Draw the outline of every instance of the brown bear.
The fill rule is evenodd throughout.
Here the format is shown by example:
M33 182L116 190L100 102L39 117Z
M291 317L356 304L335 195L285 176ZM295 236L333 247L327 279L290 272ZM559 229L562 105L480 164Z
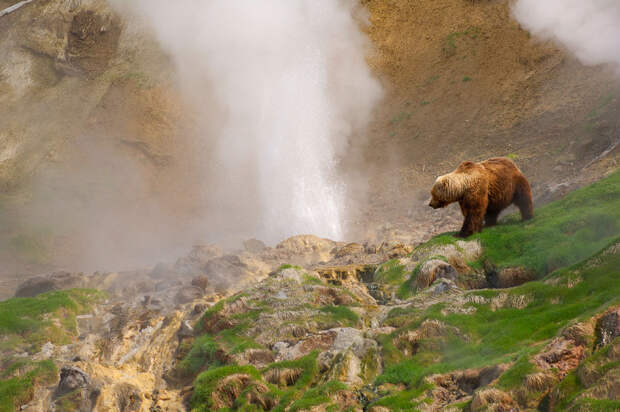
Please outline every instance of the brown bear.
M456 236L465 237L482 230L483 220L488 227L496 224L498 216L502 210L514 203L519 209L523 220L527 220L533 218L533 208L531 191L529 183L525 177L512 160L505 158L493 158L477 163L466 161L460 164L457 169L452 172L437 178L431 192L430 206L435 209L444 207L458 201L464 218L463 226Z

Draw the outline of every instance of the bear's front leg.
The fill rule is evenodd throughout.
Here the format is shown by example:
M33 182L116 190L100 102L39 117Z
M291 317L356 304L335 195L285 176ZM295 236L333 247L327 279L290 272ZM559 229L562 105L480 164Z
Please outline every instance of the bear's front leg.
M484 212L486 208L486 204L474 204L463 202L461 205L461 209L464 216L464 220L463 225L460 232L455 236L463 238L470 236L474 233L481 232L482 230L484 219Z

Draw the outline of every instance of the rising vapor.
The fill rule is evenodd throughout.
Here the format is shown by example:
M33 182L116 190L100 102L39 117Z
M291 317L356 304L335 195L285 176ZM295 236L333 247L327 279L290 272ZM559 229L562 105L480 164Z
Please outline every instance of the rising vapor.
M366 62L367 40L359 29L359 4L352 0L214 0L204 1L134 0L127 2L119 0L117 6L121 12L146 20L164 49L174 61L181 86L204 122L201 137L208 149L201 154L209 183L205 182L205 196L209 201L209 210L221 231L241 230L245 236L255 236L273 242L293 234L309 233L341 240L343 234L346 183L338 174L338 160L346 155L349 142L364 128L381 93L381 88L371 74Z
M518 0L513 7L513 13L515 17L527 30L540 37L554 39L569 49L579 58L581 62L588 65L607 64L613 64L620 71L620 0Z

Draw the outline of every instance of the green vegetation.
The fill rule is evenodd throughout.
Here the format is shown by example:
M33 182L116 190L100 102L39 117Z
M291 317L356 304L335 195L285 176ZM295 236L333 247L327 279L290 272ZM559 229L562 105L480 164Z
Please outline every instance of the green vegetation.
M378 267L374 275L374 280L375 282L393 285L401 284L405 278L405 266L401 264L398 259L392 259Z
M589 186L573 192L560 200L536 209L534 219L522 223L518 215L507 216L500 225L490 228L485 228L481 233L471 236L468 240L479 239L485 250L485 254L479 261L487 259L500 267L513 267L520 266L533 269L540 276L559 268L574 264L596 252L620 234L620 172L616 172L610 176ZM456 239L446 234L433 239L423 246L455 243Z
M189 353L179 364L178 368L185 373L193 376L202 370L212 367L220 366L221 364L216 355L219 349L220 348L211 335L203 335L195 340L193 345Z
M620 273L620 254L600 253L591 259L574 266L560 270L550 275L547 280L561 280L578 273L583 281L568 288L567 283L536 281L505 291L510 297L526 296L530 303L522 309L505 307L492 310L489 304L469 304L477 309L473 314L442 314L439 305L430 306L424 313L415 315L411 321L390 335L380 337L386 368L384 373L377 378L377 383L404 383L415 394L423 383L422 378L430 374L516 361L514 365L501 377L499 385L505 388L512 388L521 384L523 377L534 369L527 360L542 342L551 338L570 322L587 318L611 305L620 304L620 284L617 280ZM404 330L416 328L426 319L437 319L446 324L457 327L466 338L448 337L439 348L431 345L427 350L423 344L415 355L405 358L393 344L393 339ZM401 393L382 400L382 404L404 398L405 394ZM392 319L406 313L402 308L389 313ZM493 291L476 291L471 294L492 296ZM620 241L620 237L613 240L612 245Z
M245 366L229 365L212 369L201 373L196 379L194 383L194 390L191 402L192 407L199 412L213 410L213 402L211 395L220 381L228 376L236 374L244 374L248 375L256 380L260 380L260 374L257 369L252 366Z
M464 76L462 80L464 82L469 82L473 79L469 76Z
M30 401L34 393L34 385L38 383L48 384L54 381L57 375L57 370L53 362L49 360L38 362L33 362L26 360L21 360L12 364L2 373L0 383L0 412L13 412L21 405Z
M340 390L348 389L345 384L335 381L329 381L329 382L307 390L300 399L294 401L288 410L292 412L303 410L308 410L314 406L330 402L331 395L332 395Z
M321 312L330 315L332 319L344 326L353 326L359 322L359 316L349 308L345 306L333 306L324 306L318 309Z
M76 331L76 315L88 311L94 303L102 299L104 295L99 291L83 289L72 289L72 290L48 292L31 298L14 298L0 302L0 334L4 335L5 339L12 342L16 346L22 346L26 350L36 351L42 343L49 341L55 344L64 344L69 343L71 338L75 336ZM59 322L53 322L52 317L57 318Z

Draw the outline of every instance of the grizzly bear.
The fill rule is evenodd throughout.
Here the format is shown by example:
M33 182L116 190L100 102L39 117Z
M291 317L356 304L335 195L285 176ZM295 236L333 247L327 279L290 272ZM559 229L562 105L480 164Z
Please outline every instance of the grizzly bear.
M435 209L444 207L458 201L464 218L463 226L456 236L463 237L482 231L483 220L486 226L496 225L498 216L502 210L514 203L519 209L523 220L527 220L533 218L533 208L531 191L529 183L525 177L512 160L505 158L493 158L477 163L466 161L460 164L457 169L452 172L437 178L431 192L429 206Z

